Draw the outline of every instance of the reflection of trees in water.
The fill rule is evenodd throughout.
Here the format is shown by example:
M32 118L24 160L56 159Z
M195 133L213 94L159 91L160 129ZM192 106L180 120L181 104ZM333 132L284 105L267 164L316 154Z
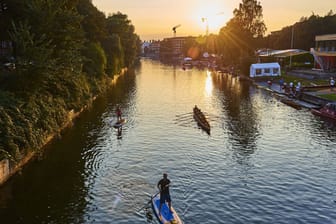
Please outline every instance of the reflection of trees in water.
M244 82L239 81L238 78L227 74L214 74L214 85L223 92L224 96L222 102L224 107L222 112L227 114L227 126L231 137L230 138L233 147L239 149L238 152L244 155L253 153L256 146L256 139L259 134L258 125L259 127L257 113L254 106L252 104L250 99L249 88L249 84Z

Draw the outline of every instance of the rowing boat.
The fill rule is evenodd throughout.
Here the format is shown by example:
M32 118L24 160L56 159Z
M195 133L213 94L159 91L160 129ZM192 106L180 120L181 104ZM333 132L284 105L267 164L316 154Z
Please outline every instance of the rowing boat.
M329 102L331 103L328 103L323 107L320 109L312 109L311 112L315 115L316 115L327 118L331 119L335 121L336 121L336 103L335 103Z
M168 206L167 203L162 204L161 213L159 216L160 197L160 194L157 194L152 197L151 202L153 211L158 220L159 220L160 224L181 224L183 223L180 218L176 212L172 206L171 209L173 211L170 211Z
M200 127L209 134L210 132L210 125L205 116L203 112L196 106L193 108L194 118Z
M280 100L281 102L294 108L298 110L301 110L302 108L302 106L293 100L291 99L289 99L284 98Z

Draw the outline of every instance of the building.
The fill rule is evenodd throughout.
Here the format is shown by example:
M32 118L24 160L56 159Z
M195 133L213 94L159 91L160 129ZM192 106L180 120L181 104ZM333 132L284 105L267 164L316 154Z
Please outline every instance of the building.
M327 35L319 35L315 37L315 48L311 48L310 53L314 56L315 62L315 68L321 69L322 71L331 72L335 72L336 70L336 34L329 34Z
M150 53L152 57L157 58L159 58L160 52L160 41L151 41L151 42L148 48Z
M164 60L175 61L182 61L184 57L184 46L187 41L188 38L191 38L189 37L174 37L170 38L165 38L161 43L160 54L160 58Z
M143 42L142 47L142 52L143 56L153 58L159 58L160 54L160 41L158 40L150 40L152 41L147 41Z

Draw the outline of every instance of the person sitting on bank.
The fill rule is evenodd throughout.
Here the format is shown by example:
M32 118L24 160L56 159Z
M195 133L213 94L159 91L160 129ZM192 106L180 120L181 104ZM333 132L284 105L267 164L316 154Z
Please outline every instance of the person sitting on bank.
M332 92L335 86L335 81L333 77L331 77L330 80L330 89Z
M168 205L170 212L172 212L171 207L171 199L169 189L170 180L167 177L169 176L165 173L163 173L163 179L162 179L158 182L157 186L160 192L160 200L159 213L159 217L161 214L161 210L162 206L166 201L168 204Z
M283 87L284 85L284 80L282 77L279 81L280 91L284 89Z
M301 84L299 81L296 86L295 95L297 97L299 97L301 89Z

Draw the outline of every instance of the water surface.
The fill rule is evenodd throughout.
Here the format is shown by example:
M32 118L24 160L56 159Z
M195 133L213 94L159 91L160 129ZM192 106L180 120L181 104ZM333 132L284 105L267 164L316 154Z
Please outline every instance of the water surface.
M336 223L336 126L313 115L307 109L296 110L280 102L269 93L249 85L230 75L212 73L202 70L186 70L143 59L141 66L133 72L119 78L116 84L106 95L99 97L92 107L76 120L74 126L64 131L63 136L46 146L46 152L39 160L32 162L0 189L0 213L1 223L148 223L142 208L149 201L149 195L157 193L156 184L166 171L172 183L171 190L173 205L185 223ZM210 135L199 129L192 116L192 108L196 104L204 111L209 119L211 127ZM115 109L119 104L127 121L120 136L111 125L115 120Z

